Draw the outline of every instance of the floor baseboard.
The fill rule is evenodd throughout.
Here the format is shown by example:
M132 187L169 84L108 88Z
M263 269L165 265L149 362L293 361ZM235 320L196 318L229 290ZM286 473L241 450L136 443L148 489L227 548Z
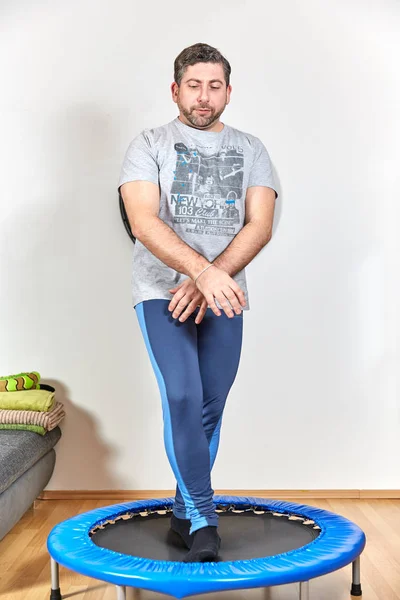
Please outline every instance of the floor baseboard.
M214 494L219 495L246 496L273 499L309 498L330 499L400 499L400 490L376 490L344 489L342 490L215 490ZM44 490L37 499L41 500L114 500L123 502L144 499L173 497L176 490Z

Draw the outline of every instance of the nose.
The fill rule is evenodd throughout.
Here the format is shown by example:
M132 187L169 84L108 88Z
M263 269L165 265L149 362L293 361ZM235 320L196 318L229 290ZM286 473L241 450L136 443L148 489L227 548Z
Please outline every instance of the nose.
M200 88L199 98L199 102L203 103L208 103L209 97L207 85L205 85Z

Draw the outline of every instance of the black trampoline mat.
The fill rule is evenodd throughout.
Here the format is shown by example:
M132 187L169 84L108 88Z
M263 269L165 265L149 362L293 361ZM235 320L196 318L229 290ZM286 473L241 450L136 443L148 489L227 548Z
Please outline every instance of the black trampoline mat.
M275 516L270 513L256 514L252 510L240 513L224 512L219 515L218 531L221 538L221 547L219 553L219 561L245 560L271 556L299 548L313 541L320 534L320 529L314 524L303 525L303 520L289 520L287 515ZM164 515L154 513L144 517L137 515L127 520L118 520L113 524L107 524L104 529L100 529L94 532L91 539L96 545L125 554L154 560L181 561L188 551L186 547L178 547L175 542L176 538L169 533L171 512Z

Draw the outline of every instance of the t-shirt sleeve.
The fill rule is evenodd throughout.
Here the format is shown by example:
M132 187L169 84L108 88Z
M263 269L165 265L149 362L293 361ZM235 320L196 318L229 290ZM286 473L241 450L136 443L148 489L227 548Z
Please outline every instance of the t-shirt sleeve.
M254 138L255 143L254 146L254 156L252 166L250 171L248 187L255 186L264 186L272 188L275 192L277 199L278 195L277 188L272 169L272 166L269 154L263 143L258 138Z
M148 130L143 130L140 134L131 141L125 155L122 166L118 184L118 191L124 183L132 181L149 181L159 185L159 168L156 160L156 156L151 136Z

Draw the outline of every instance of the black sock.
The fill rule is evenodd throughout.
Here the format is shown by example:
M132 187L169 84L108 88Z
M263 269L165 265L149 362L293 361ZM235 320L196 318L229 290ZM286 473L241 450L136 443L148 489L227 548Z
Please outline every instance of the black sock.
M183 519L179 518L172 514L171 520L170 524L171 530L178 534L183 541L186 547L190 550L193 540L193 533L191 536L189 533L191 525L191 521L188 519Z
M196 530L193 535L193 540L190 551L184 558L184 562L200 562L213 561L217 558L221 540L216 526L209 526Z

